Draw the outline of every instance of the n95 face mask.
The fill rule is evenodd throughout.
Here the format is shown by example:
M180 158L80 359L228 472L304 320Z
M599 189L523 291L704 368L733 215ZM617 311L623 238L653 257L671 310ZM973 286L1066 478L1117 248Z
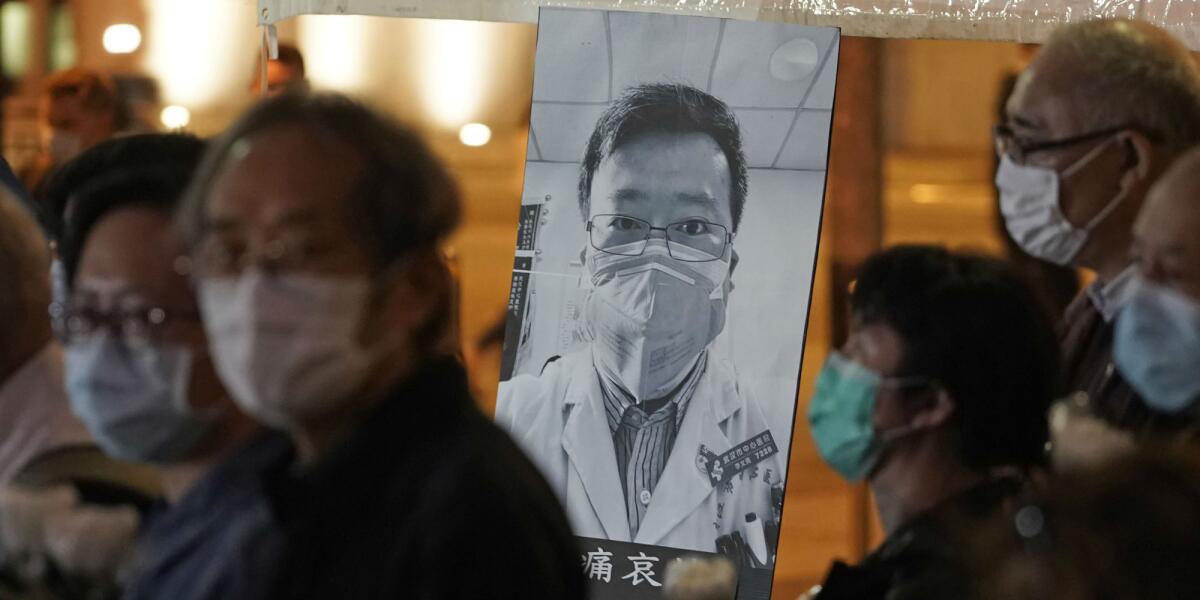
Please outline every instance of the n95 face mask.
M72 410L86 426L105 453L120 459L138 462L164 463L186 458L207 436L215 424L215 414L200 414L189 406L188 395L193 359L190 349L179 345L150 343L131 346L120 342L107 333L100 333L66 346L65 353L66 385Z
M725 286L729 273L729 262L723 260L689 263L671 258L664 243L652 239L641 256L629 257L596 252L589 257L592 289L585 305L585 328L591 340L595 365L602 376L618 385L638 401L660 398L668 394L685 378L703 350L723 329L725 317Z
M1097 146L1063 171L1061 175L1051 168L1017 164L1006 154L1002 155L995 182L1000 194L1000 208L1007 230L1019 246L1031 255L1058 265L1068 265L1073 261L1088 240L1091 231L1103 221L1120 203L1122 196L1114 198L1082 228L1076 227L1064 216L1060 204L1061 182L1073 175L1097 157L1110 144L1106 142Z
M248 413L269 426L290 430L309 418L316 417L344 402L364 381L372 365L371 355L357 340L371 290L367 277L343 277L290 274L271 276L253 268L236 277L203 280L199 286L200 303L216 369L237 403Z
M1177 291L1139 279L1129 302L1118 315L1114 336L1114 361L1123 376L1151 408L1167 414L1179 414L1192 407L1200 398L1200 303Z

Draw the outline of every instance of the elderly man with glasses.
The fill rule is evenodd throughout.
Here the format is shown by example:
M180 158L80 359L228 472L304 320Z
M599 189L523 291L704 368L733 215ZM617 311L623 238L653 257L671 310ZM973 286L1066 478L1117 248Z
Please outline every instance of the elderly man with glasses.
M710 95L685 85L647 84L629 89L600 116L586 149L579 180L579 203L586 229L583 257L589 289L583 312L585 349L550 361L539 376L521 375L501 385L496 416L537 462L566 507L578 536L715 552L734 552L750 566L771 561L763 533L776 518L782 491L783 466L762 413L727 362L709 353L709 346L723 329L737 256L733 243L747 195L747 170L738 125L728 106Z
M1085 268L1095 273L1095 280L1068 308L1061 328L1067 391L1085 394L1092 412L1117 427L1139 431L1155 427L1157 417L1115 371L1112 361L1113 324L1117 314L1128 302L1134 270L1129 258L1132 224L1150 187L1180 152L1200 141L1200 71L1185 46L1164 31L1141 21L1099 20L1069 25L1057 31L1021 76L1007 104L1005 122L994 129L1000 165L996 178L1004 222L1015 240L1027 253L1057 264Z

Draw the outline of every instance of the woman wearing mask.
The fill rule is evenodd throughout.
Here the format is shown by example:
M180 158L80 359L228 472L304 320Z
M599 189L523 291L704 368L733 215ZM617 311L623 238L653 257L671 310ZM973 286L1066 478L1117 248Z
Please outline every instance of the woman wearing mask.
M158 158L151 164L122 165L73 194L61 246L70 299L59 328L66 342L66 381L72 407L107 453L120 459L151 464L159 471L168 506L150 517L136 552L127 598L222 598L254 577L239 571L236 551L245 537L266 535L271 523L262 507L260 480L263 470L289 461L289 445L280 435L262 434L258 425L237 410L215 374L195 299L179 257L181 246L172 225L172 212L202 152L204 143L190 136L148 135L113 142L147 146Z
M888 538L857 567L836 562L816 597L825 600L844 598L963 598L966 582L957 578L956 536L965 530L961 524L1005 510L1024 486L1029 472L1042 464L1047 436L1046 411L1056 393L1057 349L1052 331L1031 293L1010 268L992 259L954 254L938 247L897 247L869 259L860 270L852 298L851 334L841 350L832 352L819 377L808 413L813 436L823 459L849 482L868 481Z

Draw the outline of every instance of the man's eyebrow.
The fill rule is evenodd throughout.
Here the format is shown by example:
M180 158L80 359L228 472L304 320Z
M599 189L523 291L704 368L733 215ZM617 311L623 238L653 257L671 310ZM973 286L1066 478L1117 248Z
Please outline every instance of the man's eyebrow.
M314 223L320 220L317 212L309 208L300 208L302 209L293 210L286 213L273 224L278 225L304 225Z
M642 201L646 199L646 194L637 188L620 188L610 195L610 199L621 201Z
M271 225L276 226L289 226L306 225L319 222L320 218L316 211L308 208L303 208L296 210L290 211L274 221ZM226 233L243 227L236 217L219 215L206 217L204 223L205 229L211 233Z
M214 216L208 215L203 218L202 226L205 232L216 234L225 234L238 228L237 220L228 216Z
M675 195L676 200L690 204L709 206L717 204L717 200L710 194L706 192L682 192Z

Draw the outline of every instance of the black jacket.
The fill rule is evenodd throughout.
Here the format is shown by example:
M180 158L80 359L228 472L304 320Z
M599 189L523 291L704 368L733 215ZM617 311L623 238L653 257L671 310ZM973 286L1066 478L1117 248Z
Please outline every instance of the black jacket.
M858 565L850 566L840 561L834 562L815 600L963 600L972 596L973 575L964 553L967 540L980 524L1008 513L1017 499L1024 492L1024 482L1015 478L1000 478L977 485L944 501L896 531Z
M274 503L284 526L280 567L272 595L277 598L352 599L583 598L585 594L578 549L563 512L548 485L512 441L475 408L468 390L466 374L457 361L435 362L402 385L347 438L299 478L281 478L274 487Z

